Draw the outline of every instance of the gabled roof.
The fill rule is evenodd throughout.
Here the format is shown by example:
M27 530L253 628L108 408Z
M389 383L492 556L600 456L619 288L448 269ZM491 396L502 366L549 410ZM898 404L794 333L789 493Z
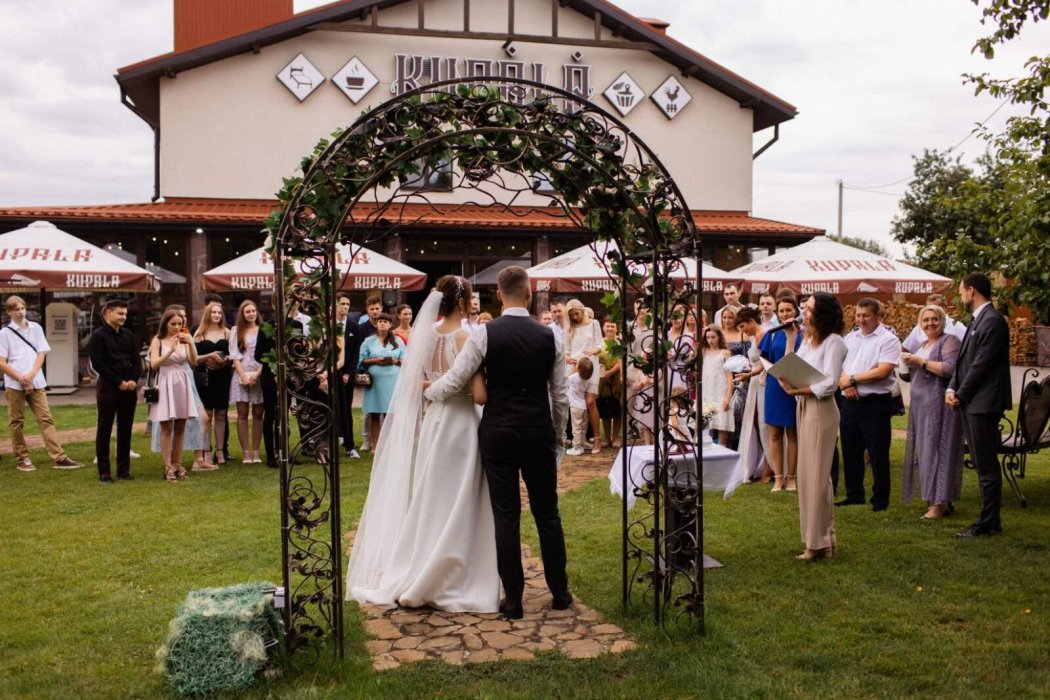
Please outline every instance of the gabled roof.
M321 24L362 18L373 6L382 9L404 3L409 0L344 0L298 14L288 20L197 48L166 54L119 69L115 77L124 97L130 98L129 107L154 128L160 127L159 82L161 78L264 47L313 31ZM754 130L758 131L792 119L798 114L795 107L668 36L660 29L604 0L559 0L563 4L591 18L597 15L603 25L625 40L651 44L651 52L688 75L731 97L754 112Z
M261 228L265 219L278 205L276 200L215 199L201 198L167 198L164 202L105 205L51 206L0 208L0 224L30 220L47 220L59 222L104 223L117 225L182 224L187 226L246 225ZM538 228L562 231L576 229L576 224L557 207L509 207L476 205L408 203L394 206L385 212L383 218L391 219L399 214L401 224L417 228L471 230ZM709 211L693 210L693 218L700 233L749 236L773 236L805 240L825 233L820 229L753 217L742 211ZM373 205L364 204L355 209L355 216L367 217Z

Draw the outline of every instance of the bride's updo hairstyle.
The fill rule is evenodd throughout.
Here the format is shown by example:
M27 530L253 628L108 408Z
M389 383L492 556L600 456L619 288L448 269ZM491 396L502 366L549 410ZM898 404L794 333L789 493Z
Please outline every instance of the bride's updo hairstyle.
M446 275L438 280L435 289L443 295L438 312L442 316L448 316L458 309L461 300L465 301L467 310L469 309L472 297L472 287L470 282L462 276L454 275Z

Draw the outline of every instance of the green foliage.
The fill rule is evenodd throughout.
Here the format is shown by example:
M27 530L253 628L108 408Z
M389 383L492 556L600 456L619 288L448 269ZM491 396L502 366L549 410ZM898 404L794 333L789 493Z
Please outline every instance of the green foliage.
M838 242L888 258L893 257L886 247L873 239L860 236L844 235L834 239Z

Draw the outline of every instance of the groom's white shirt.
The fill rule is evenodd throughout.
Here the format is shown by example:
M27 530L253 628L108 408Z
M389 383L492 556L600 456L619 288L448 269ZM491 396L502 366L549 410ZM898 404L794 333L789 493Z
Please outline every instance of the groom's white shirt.
M487 353L487 327L483 324L472 331L469 339L457 357L453 367L444 375L425 390L424 395L430 401L442 401L462 390L481 366ZM554 361L548 383L551 400L552 417L556 438L561 436L568 419L567 382L564 359L563 340L554 332ZM530 317L528 310L523 307L506 307L501 315L512 316Z

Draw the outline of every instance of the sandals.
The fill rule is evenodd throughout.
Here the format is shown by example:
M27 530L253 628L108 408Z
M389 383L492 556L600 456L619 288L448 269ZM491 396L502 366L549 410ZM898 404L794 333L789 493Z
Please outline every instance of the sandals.
M786 481L785 490L791 492L797 491L796 475L788 475L785 477Z
M780 492L784 490L783 481L784 483L784 477L781 475L774 475L774 484L770 492Z

